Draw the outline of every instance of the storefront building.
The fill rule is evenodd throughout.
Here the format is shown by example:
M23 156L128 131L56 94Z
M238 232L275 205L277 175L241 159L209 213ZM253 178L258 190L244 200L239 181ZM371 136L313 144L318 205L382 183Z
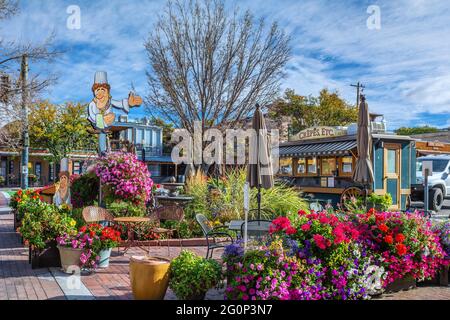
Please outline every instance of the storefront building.
M280 163L278 176L307 194L312 194L316 199L327 200L335 205L343 202L343 196L351 196L355 190L361 190L361 186L354 182L352 178L357 156L357 147L356 134L341 128L323 127L317 127L304 130L295 136L288 142L280 144ZM415 180L415 160L416 154L414 141L410 137L384 133L372 134L373 140L372 161L374 172L374 181L370 191L380 195L387 193L391 194L393 201L392 209L406 209L411 182Z

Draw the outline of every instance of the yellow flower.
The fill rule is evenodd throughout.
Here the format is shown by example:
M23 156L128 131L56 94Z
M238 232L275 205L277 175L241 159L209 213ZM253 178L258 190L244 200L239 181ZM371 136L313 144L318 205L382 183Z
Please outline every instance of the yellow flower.
M76 225L76 221L73 219L71 219L70 224L71 227L75 227Z

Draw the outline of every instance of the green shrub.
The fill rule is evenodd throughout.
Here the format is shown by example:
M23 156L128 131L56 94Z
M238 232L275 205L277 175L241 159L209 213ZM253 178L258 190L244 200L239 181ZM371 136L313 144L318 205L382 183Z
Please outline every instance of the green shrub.
M70 234L76 232L76 221L70 217L65 207L58 208L54 205L39 201L25 203L19 203L19 211L24 204L26 207L24 216L22 222L22 226L18 229L24 239L31 245L35 246L37 248L45 248L47 242L55 239L56 237L65 233Z
M222 272L220 264L216 261L211 259L206 259L197 255L190 251L183 250L178 257L172 260L170 267L170 276L169 285L172 290L179 299L186 300L196 296L200 296L221 282L222 276Z
M89 172L82 175L75 175L71 176L71 201L73 208L81 208L92 205L98 200L99 192L99 180L97 176L93 172Z
M142 217L146 215L146 210L145 206L141 205L132 204L132 203L124 201L114 201L116 202L107 203L106 208L116 217Z
M243 206L244 200L243 192L246 179L246 169L234 169L226 173L226 176L219 179L213 178L208 178L199 174L188 180L186 184L186 194L194 198L187 206L185 211L187 217L194 218L196 213L202 213L210 219L219 221L222 223L235 219L242 219L244 214ZM277 184L273 188L261 190L261 208L274 212L275 216L285 215L289 212L296 212L300 209L307 209L307 204L299 195L295 189L282 184ZM257 209L257 188L251 189L250 208Z

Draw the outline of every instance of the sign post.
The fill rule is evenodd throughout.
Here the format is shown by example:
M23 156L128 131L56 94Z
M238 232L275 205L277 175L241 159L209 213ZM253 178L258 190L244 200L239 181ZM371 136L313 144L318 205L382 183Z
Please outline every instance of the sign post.
M428 180L428 176L432 175L433 169L433 162L431 161L423 161L422 164L422 174L424 178L424 211L428 216L429 200L429 195Z

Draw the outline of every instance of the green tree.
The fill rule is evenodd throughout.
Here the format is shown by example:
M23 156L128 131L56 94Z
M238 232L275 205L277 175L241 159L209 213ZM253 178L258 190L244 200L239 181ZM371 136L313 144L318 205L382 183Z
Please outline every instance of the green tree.
M285 93L283 98L276 101L269 109L269 116L276 119L285 116L292 118L292 131L297 132L311 126L343 126L357 121L358 114L358 110L339 96L339 92L331 92L327 89L321 90L319 96L303 96L296 94L294 90L288 89Z
M439 128L433 127L426 125L427 126L413 127L401 127L395 130L394 132L399 135L407 135L407 136L411 135L429 133L434 133L439 132Z
M43 101L31 106L29 116L29 125L30 145L34 147L44 148L48 150L50 154L51 161L55 163L60 163L61 159L67 157L69 153L75 150L91 149L95 149L95 137L87 132L88 122L86 115L86 106L81 104L67 103L64 105L54 105L47 101Z

